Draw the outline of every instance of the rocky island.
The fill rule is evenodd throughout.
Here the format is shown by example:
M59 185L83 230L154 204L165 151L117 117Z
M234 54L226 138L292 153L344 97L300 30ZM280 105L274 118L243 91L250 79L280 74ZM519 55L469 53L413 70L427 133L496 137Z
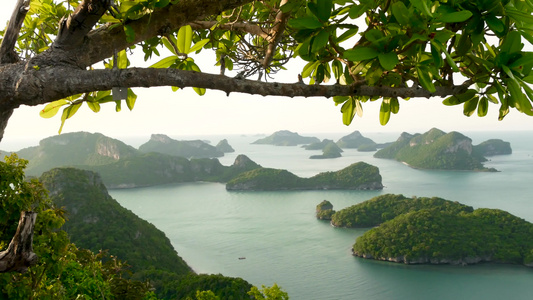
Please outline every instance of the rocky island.
M323 149L323 154L319 155L313 155L308 158L312 159L326 159L337 158L343 156L340 154L344 151L339 147L332 141L328 141L330 142L327 142Z
M533 267L533 224L506 212L496 209L477 209L455 202L438 198L407 198L401 195L386 194L333 213L331 220L333 225L347 227L375 227L358 237L352 249L353 254L364 258L411 264L470 264L485 262L520 264Z
M297 133L286 130L282 130L276 132L269 136L255 141L251 144L266 144L278 146L295 146L303 144L309 144L321 142L318 138L314 137L307 137L301 136Z
M226 190L314 190L335 189L358 190L379 190L383 188L381 175L378 168L363 162L359 162L353 164L348 167L336 172L327 172L321 173L309 178L301 178L285 170L265 168L260 168L240 174L226 184Z
M175 156L190 158L211 158L224 156L224 151L218 149L218 148L200 140L193 140L185 141L175 140L163 134L152 134L150 140L139 147L139 151L144 153L155 152Z
M372 139L365 137L358 131L354 131L354 132L339 139L336 143L340 148L351 148L356 149L359 151L374 151L377 149L377 145Z
M417 134L413 135L403 132L397 141L378 151L373 156L379 158L394 159L405 163L413 168L426 169L453 170L488 171L497 171L492 168L485 168L482 163L487 159L482 155L483 151L476 151L471 139L458 132L454 132L446 133L438 129L434 128L423 134Z

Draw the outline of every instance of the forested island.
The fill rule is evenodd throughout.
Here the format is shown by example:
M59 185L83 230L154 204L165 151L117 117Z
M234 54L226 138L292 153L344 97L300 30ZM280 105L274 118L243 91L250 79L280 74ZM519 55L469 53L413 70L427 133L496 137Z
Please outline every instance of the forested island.
M331 217L331 223L336 226L349 227L374 227L357 238L352 250L354 255L365 258L410 264L470 264L485 262L520 264L533 267L533 224L502 210L481 208L475 210L469 206L435 197L431 198L420 197L407 198L402 195L385 194L336 212Z
M301 136L297 133L286 130L282 130L274 133L267 137L256 140L251 144L265 144L279 146L295 146L303 144L319 143L321 141L315 137L309 137Z
M265 168L260 168L240 174L226 184L226 190L312 190L335 189L360 190L379 190L383 188L381 175L378 168L369 164L362 162L358 162L348 167L336 172L324 172L309 178L301 178L285 170Z
M373 156L379 158L394 159L405 163L414 168L425 169L456 170L487 171L496 171L495 169L484 167L482 163L487 160L483 155L489 155L509 153L506 148L510 149L510 145L503 143L499 143L495 141L480 144L478 147L472 145L472 140L460 133L456 132L446 133L438 129L434 128L423 134L416 134L402 133L397 141L378 151Z

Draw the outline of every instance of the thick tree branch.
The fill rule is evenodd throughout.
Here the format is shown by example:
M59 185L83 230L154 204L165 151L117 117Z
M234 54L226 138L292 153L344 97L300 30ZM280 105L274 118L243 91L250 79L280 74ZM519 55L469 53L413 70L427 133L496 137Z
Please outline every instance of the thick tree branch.
M9 85L4 85L0 77L0 94L9 96L13 103L19 104L34 105L43 104L75 94L100 90L109 90L114 87L146 87L163 86L196 87L223 91L228 94L234 92L267 96L304 97L363 96L396 97L431 97L436 96L443 97L463 93L468 88L468 84L456 86L438 87L436 93L431 93L419 87L406 87L400 88L373 86L367 86L361 82L349 86L343 85L308 85L301 83L271 83L252 80L239 79L218 75L173 69L133 68L116 70L103 69L88 71L70 67L48 67L37 70L33 68L27 68L24 78L19 78L16 89Z
M126 22L126 25L135 33L133 39L128 42L126 35L122 26L103 26L90 32L85 39L83 46L67 54L73 56L78 66L85 67L92 65L105 59L113 55L115 50L119 51L140 42L158 35L164 35L177 30L182 26L195 21L201 20L208 16L217 15L224 11L238 7L253 1L254 0L181 0L175 4L156 10L152 13L136 20Z
M37 215L37 212L22 212L19 222L17 230L8 247L5 251L0 252L0 272L24 272L29 267L37 262L37 256L33 251L32 245L33 239L33 231Z
M267 39L269 43L262 64L264 69L268 69L269 66L272 61L274 55L278 44L280 42L286 27L286 25L290 15L290 13L286 13L281 10L281 7L286 4L289 0L282 0L280 3L280 7L275 19L274 25L271 29L269 33L269 38Z
M19 59L17 54L14 50L24 19L29 9L30 0L18 0L4 35L2 42L0 46L0 64L13 63L18 61Z
M62 49L67 51L79 47L88 33L105 13L109 7L110 1L108 0L83 0L78 6L74 12L66 20L62 19L56 39L54 43L53 47Z

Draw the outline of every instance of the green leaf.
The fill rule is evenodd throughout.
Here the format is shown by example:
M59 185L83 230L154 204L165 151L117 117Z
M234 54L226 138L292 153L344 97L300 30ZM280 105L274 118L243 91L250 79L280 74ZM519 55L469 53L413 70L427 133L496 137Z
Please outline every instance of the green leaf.
M336 80L339 81L343 72L343 67L341 62L337 60L334 60L332 63L333 74L334 74Z
M206 89L205 88L201 88L193 87L193 89L197 94L201 96L205 95L206 91Z
M465 102L464 104L463 111L464 115L469 117L473 114L477 107L478 106L479 96L476 95L471 99Z
M510 54L516 53L520 52L523 47L523 45L521 42L521 36L519 32L515 31L510 31L506 36L501 46L500 47L500 52ZM506 63L507 61L503 62L501 63Z
M425 89L432 93L436 92L436 89L429 74L429 71L425 68L416 67L416 69L420 85Z
M137 98L137 96L130 87L129 89L128 87L128 94L126 100L127 107L128 107L130 111L133 109Z
M367 12L368 8L365 4L362 4L358 5L352 5L349 11L349 17L352 19L358 19L363 13Z
M533 22L533 15L532 17L531 13L523 12L513 9L506 7L506 12L508 16L517 21L523 22L527 24L532 24Z
M427 0L410 0L410 3L419 11L429 17L433 17L428 5Z
M467 20L473 15L471 11L466 10L462 10L464 11L460 11L451 13L448 13L444 14L438 19L446 23L454 23L463 22Z
M494 15L490 14L485 16L485 21L489 28L491 30L497 34L498 35L500 35L504 33L505 31L505 26L503 22Z
M399 111L400 106L399 103L398 98L391 98L390 103L390 109L393 114L397 114Z
M174 64L178 58L178 56L174 55L165 58L154 64L149 67L152 68L167 68Z
M390 51L392 52L384 53L380 53L378 56L379 61L381 65L384 69L389 71L394 69L399 62L397 55L394 51Z
M393 15L400 25L405 26L411 25L410 24L410 18L409 20L410 15L409 11L403 2L399 1L393 3L391 7L392 13Z
M211 40L209 39L203 39L196 43L190 48L188 53L192 53L197 51L203 48L203 46L209 42Z
M78 110L82 103L83 102L78 102L80 103L73 104L65 108L63 111L61 119L61 124L58 133L60 134L62 131L62 129L66 120L73 116Z
M135 39L135 32L131 26L130 25L126 25L124 26L124 30L126 37L126 41L129 43L133 43Z
M443 59L442 59L440 51L437 50L433 44L431 46L431 52L434 62L434 63L437 68L441 68L443 65Z
M390 100L383 100L380 109L380 114L379 116L380 120L380 124L384 126L385 125L389 122L390 118L391 111L390 104Z
M168 36L164 36L161 40L161 41L165 47L175 55L177 55L176 51L172 44L172 43L176 44L176 41L172 35ZM170 39L172 40L169 40Z
M366 47L357 47L357 48L350 50L344 51L343 56L347 59L351 61L359 61L371 59L378 57L379 53L378 51L372 48Z
M123 69L127 68L128 64L128 62L127 55L125 50L121 50L123 51L118 52L117 59L117 66L119 69Z
M299 29L315 29L320 28L323 26L322 24L316 17L312 16L305 16L307 17L303 17L289 20L289 25L294 28Z
M353 28L351 28L346 31L337 38L337 43L340 43L352 37L356 34L357 34L359 28L357 27Z
M320 63L320 61L314 61L306 64L306 66L304 66L301 76L304 78L305 78L309 77L316 68Z
M50 118L56 115L59 109L63 106L71 102L68 101L63 99L59 100L57 100L49 103L45 106L43 110L40 111L39 115L43 118Z
M185 25L187 26L182 26L179 30L177 36L177 47L180 52L186 54L188 54L191 46L193 33L192 29L190 25Z
M96 101L88 101L86 102L88 106L93 112L98 113L100 110L100 103Z
M337 105L345 102L350 98L347 96L335 96L334 95L333 100L336 106Z
M350 125L355 115L354 112L355 101L352 97L351 99L345 102L341 108L341 112L343 116L342 118L343 120L343 124L346 125Z
M483 117L487 115L488 109L488 101L487 97L482 97L479 101L478 107L478 111L477 112L479 117Z
M331 13L333 6L332 0L317 0L315 4L315 2L309 2L308 5L309 10L317 17L322 21L324 22L328 20L331 15Z
M120 112L121 110L121 100L116 100L115 103L116 104L115 109L116 112Z
M457 95L452 96L448 98L443 101L443 104L449 106L457 105L465 102L473 98L477 93L477 91L472 89L468 89L465 93Z
M311 49L312 52L317 52L323 48L325 47L328 42L329 34L326 30L323 30L318 33L318 34L313 40L312 42Z
M362 117L363 115L363 110L361 102L359 99L357 99L355 100L356 108L356 112L359 117Z

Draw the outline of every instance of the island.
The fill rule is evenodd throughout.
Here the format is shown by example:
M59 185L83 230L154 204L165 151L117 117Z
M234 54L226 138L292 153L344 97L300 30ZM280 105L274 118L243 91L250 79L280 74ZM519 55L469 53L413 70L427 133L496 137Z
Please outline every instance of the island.
M309 178L301 178L286 170L266 168L260 168L242 173L226 183L226 189L231 191L238 190L252 190L256 191L263 190L320 190L335 189L358 190L379 190L383 188L381 175L378 168L364 162L358 162L336 172L323 172Z
M326 159L337 158L343 156L340 154L344 151L339 147L333 141L329 141L324 147L322 151L323 151L323 154L319 155L313 155L308 158L312 159Z
M295 146L303 144L308 144L317 143L321 141L315 137L307 137L301 136L297 133L286 130L278 131L267 137L256 140L251 144L266 144L278 146Z
M483 262L518 264L533 267L533 224L502 210L482 208L476 209L460 203L438 198L411 197L407 198L402 195L387 194L376 197L370 200L339 211L333 214L331 220L333 225L347 227L374 227L358 237L352 248L353 255L364 258L409 264L473 264Z
M458 132L454 132L446 133L436 128L434 128L423 134L416 134L402 133L397 141L378 151L373 156L379 158L394 159L402 162L414 168L423 169L450 170L489 171L497 171L493 168L485 168L482 163L488 160L483 156L481 151L475 151L471 139Z
M217 150L223 153L231 153L235 152L235 151L228 142L227 139L224 139L220 141L215 147Z
M332 215L336 212L333 210L333 206L330 201L324 200L316 206L316 215L317 219L322 220L331 220Z
M372 139L365 137L358 131L354 131L354 132L339 139L336 143L340 148L349 148L356 149L359 151L374 151L377 149L377 145Z
M211 158L224 156L224 152L209 144L201 140L192 140L186 141L175 140L163 134L152 134L150 140L139 147L140 151L145 153L154 152L188 158Z
M480 155L484 156L507 155L512 154L512 149L510 143L504 141L500 139L490 139L483 142L478 145L474 146L474 151L477 151Z

